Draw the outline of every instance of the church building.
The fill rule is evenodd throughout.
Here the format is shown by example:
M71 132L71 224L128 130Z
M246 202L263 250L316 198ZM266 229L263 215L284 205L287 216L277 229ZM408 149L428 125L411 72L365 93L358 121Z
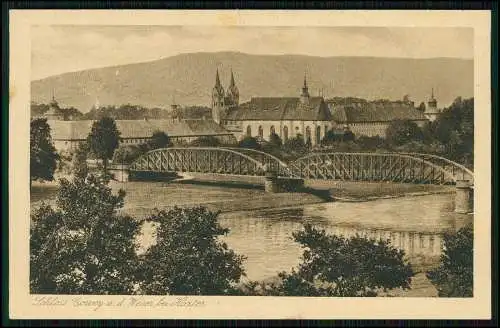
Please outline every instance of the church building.
M238 140L248 136L268 141L272 133L277 134L284 142L299 135L303 137L305 142L310 142L313 146L319 143L326 134L332 127L331 113L323 97L312 97L309 93L306 77L304 77L303 86L299 97L252 97L250 101L239 105L239 93L232 70L230 84L226 93L220 82L219 74L217 70L215 85L212 92L212 112L213 120L235 135Z

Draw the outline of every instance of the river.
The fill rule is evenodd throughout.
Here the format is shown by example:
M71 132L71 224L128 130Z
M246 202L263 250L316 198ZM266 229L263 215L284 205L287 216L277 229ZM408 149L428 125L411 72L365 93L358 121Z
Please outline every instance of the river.
M337 202L303 206L295 208L224 213L219 217L221 225L230 229L230 233L224 238L228 245L238 253L246 256L245 267L248 279L257 280L274 277L278 271L288 271L299 264L302 250L292 238L292 232L301 229L303 223L308 222L323 229L332 234L351 236L358 234L379 239L389 239L393 245L404 250L413 265L423 267L436 264L442 251L443 233L447 231L455 231L473 219L470 215L461 215L453 213L453 195L442 194L377 200L357 203Z

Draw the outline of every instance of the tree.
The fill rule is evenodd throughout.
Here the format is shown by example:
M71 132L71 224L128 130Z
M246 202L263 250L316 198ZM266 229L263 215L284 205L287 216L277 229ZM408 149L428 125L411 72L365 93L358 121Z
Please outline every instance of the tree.
M473 297L473 225L469 224L454 234L447 233L444 237L444 251L441 257L441 262L439 267L428 272L427 276L430 280L437 288L440 297Z
M150 150L156 149L170 147L172 146L172 143L169 137L165 132L161 131L155 131L152 136L150 140L148 141L148 145Z
M113 158L113 163L118 164L130 164L136 159L148 151L148 148L143 145L123 145L115 150Z
M370 137L362 135L358 138L357 137L356 143L364 150L374 150L381 149L385 148L385 139L377 135L375 136Z
M474 142L474 98L464 99L457 97L450 107L444 109L441 114L431 126L430 129L435 139L446 146L445 156L450 159L463 163L473 164Z
M30 287L33 294L130 294L134 292L138 262L135 240L139 230L139 222L128 216L116 214L122 206L125 194L121 189L117 195L113 194L105 181L90 175L85 179L76 176L73 181L61 179L56 208L44 205L33 212L30 234Z
M213 136L203 136L193 140L190 144L190 146L199 147L217 147L221 145L221 144L220 140Z
M301 134L297 134L296 137L288 139L284 144L284 149L291 152L299 153L303 153L307 152L308 149L303 137Z
M239 141L238 146L241 148L246 148L255 149L259 150L261 147L259 143L256 138L250 136L246 136L241 140Z
M87 157L89 150L89 148L86 142L85 142L78 144L78 147L73 155L72 162L72 171L75 177L85 178L89 172L87 162Z
M355 136L353 132L352 131L348 129L349 130L344 131L343 137L342 141L345 142L350 142L355 140Z
M90 152L103 161L104 171L105 175L107 172L107 168L108 160L112 158L115 150L118 147L120 138L120 133L117 128L115 121L109 117L104 117L93 123L91 131L88 136L87 141Z
M332 130L328 130L324 137L322 138L321 143L323 145L331 145L334 143L339 142L342 140L343 134L336 133L336 131Z
M32 118L35 117L40 116L44 114L50 109L50 106L47 104L40 104L33 102L31 102L30 107L31 112L31 116Z
M421 102L417 108L417 110L418 110L423 113L424 111L425 113L426 107L426 106L424 102Z
M388 125L386 132L386 139L389 145L395 146L399 146L411 141L423 141L423 136L422 131L416 123L412 121L406 120L394 120Z
M277 134L273 132L273 133L270 134L270 136L268 144L271 147L280 148L282 145L283 144L281 139L278 134Z
M52 181L54 178L54 173L57 167L57 163L59 157L53 144L50 133L50 127L45 118L40 118L36 119L32 119L30 125L30 187L32 180L41 180Z
M84 116L83 115L79 110L73 107L68 107L70 108L60 108L59 111L62 114L64 118L64 120L77 120Z
M339 297L376 296L378 291L396 288L409 289L413 273L412 268L404 259L404 251L395 248L390 245L389 241L369 239L358 236L347 238L326 234L324 230L319 230L306 223L304 230L293 233L294 239L305 248L299 268L288 273L284 272L279 273L282 282L268 286L266 294L286 296L335 296Z
M242 266L243 256L236 255L226 244L218 240L219 236L226 234L229 230L220 226L217 220L218 213L213 213L202 207L189 208L183 209L177 207L169 211L158 211L145 220L157 223L156 244L150 247L146 252L139 271L142 273L141 280L141 292L149 294L175 295L214 295L231 294L244 272Z

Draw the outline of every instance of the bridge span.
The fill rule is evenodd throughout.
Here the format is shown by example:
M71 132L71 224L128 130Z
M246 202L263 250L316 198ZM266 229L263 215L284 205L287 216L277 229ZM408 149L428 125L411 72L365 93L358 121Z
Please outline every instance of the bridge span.
M131 172L190 172L248 176L264 176L272 171L276 176L286 178L317 179L348 181L393 182L424 184L454 184L460 180L466 180L473 185L473 172L465 167L448 159L434 155L413 153L396 153L342 152L312 153L289 163L285 162L270 154L252 149L240 148L210 147L174 147L153 150L136 159L127 169Z

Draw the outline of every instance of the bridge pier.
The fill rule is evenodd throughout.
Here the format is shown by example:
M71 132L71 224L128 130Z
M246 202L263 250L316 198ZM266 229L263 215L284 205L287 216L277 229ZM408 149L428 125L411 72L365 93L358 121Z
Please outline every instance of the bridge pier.
M108 169L108 172L113 175L115 180L121 182L128 182L130 174L129 173L128 166L122 165L124 166L118 166L112 167Z
M278 182L278 177L276 173L274 172L267 172L265 176L265 181L264 183L265 191L271 193L276 193L280 191L280 190Z
M276 173L272 172L267 172L265 176L264 186L266 192L272 193L287 192L293 192L300 191L304 185L304 180L299 178L278 177Z
M456 184L455 205L455 212L465 214L473 212L473 188L468 180L457 180Z

